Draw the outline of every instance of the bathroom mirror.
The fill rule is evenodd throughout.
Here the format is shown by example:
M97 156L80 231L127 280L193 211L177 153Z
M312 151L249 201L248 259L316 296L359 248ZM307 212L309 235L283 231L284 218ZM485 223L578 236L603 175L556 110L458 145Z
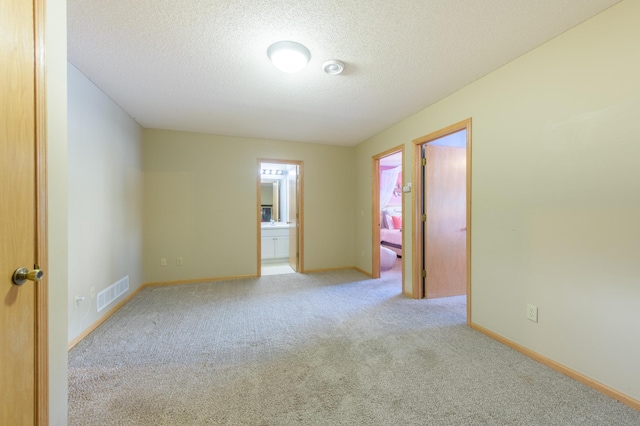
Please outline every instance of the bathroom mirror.
M261 182L261 205L263 208L263 212L268 211L270 206L271 215L270 220L264 220L267 218L263 213L262 219L263 222L273 220L276 222L280 222L280 181L273 179L263 179Z

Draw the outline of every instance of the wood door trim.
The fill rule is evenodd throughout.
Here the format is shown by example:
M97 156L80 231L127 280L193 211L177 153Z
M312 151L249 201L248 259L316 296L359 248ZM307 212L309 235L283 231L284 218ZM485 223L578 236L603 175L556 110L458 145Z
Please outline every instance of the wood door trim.
M304 262L304 191L304 165L303 161L297 161L293 163L298 165L299 185L299 193L297 198L299 213L298 224L299 228L298 245L299 254L298 257L299 273L305 273Z
M421 221L421 212L418 211L421 202L423 202L422 197L423 192L422 173L422 139L414 142L413 190L415 191L412 204L412 213L413 235L412 253L413 265L412 294L413 298L418 299L424 298L424 287L422 281L422 264L423 248L418 244L421 240L418 235L422 231L423 225Z
M261 176L260 171L261 167L261 163L289 164L298 166L299 185L300 185L298 205L298 211L299 215L298 222L299 229L298 242L298 262L299 270L296 272L305 273L304 266L304 180L303 161L299 160L285 160L277 159L257 158L257 165L257 235L257 277L261 277L261 266L262 262L261 255L261 205L260 201L261 193Z
M372 218L371 222L372 230L372 265L371 278L380 278L380 225L379 221L380 213L380 189L379 191L380 181L379 171L380 165L380 159L389 155L400 152L402 159L402 180L404 185L404 172L405 168L404 151L404 145L402 144L372 156L372 211ZM402 288L404 293L404 261L405 257L404 250L406 250L405 237L406 233L402 233L402 238L403 256L401 260L402 264ZM404 222L404 193L403 191L401 196L402 216Z
M257 257L256 262L257 268L257 272L256 276L259 277L261 276L262 253L261 246L261 224L262 220L261 203L261 160L257 158L256 179L256 186L257 184L256 192L257 196L256 211L257 229L256 227L257 243Z
M41 269L45 271L45 276L36 286L36 346L35 350L36 404L35 420L37 425L44 426L49 425L49 376L48 319L48 288L49 284L48 275L48 220L47 209L48 197L47 174L47 123L46 82L46 45L45 40L46 0L34 0L35 84L35 140L36 200L36 251L35 256L36 262Z
M372 217L371 223L372 229L372 239L371 243L372 251L372 262L371 277L375 279L380 278L380 250L377 248L380 243L380 224L378 219L380 215L379 210L379 191L380 179L379 174L380 156L374 156L372 159L372 207L371 205Z
M422 228L418 202L422 200L423 188L421 176L421 150L423 145L435 140L466 129L466 225L467 229L466 242L467 318L467 325L471 326L471 310L472 298L471 275L471 213L472 203L471 196L472 148L472 119L468 118L414 140L414 164L413 177L415 194L412 204L412 223L414 227L412 249L413 265L412 296L417 299L424 298L424 290L421 279L422 268L420 260L424 253L421 245L419 245L419 232Z

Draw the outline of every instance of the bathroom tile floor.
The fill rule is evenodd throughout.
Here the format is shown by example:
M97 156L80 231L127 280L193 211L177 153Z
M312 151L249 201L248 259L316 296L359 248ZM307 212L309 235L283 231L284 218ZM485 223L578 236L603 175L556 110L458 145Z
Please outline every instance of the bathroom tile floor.
M262 276L271 275L275 275L288 274L295 273L293 269L289 265L288 263L262 263L261 274Z

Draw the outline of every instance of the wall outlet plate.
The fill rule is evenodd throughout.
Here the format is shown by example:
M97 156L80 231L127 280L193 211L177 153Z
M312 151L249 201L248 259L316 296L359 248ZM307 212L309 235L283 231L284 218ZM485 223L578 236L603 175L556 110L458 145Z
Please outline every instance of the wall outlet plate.
M74 304L73 309L74 311L78 309L79 304L85 300L87 299L79 294L74 297Z
M528 304L527 305L527 311L526 318L534 322L538 322L538 307L534 305Z

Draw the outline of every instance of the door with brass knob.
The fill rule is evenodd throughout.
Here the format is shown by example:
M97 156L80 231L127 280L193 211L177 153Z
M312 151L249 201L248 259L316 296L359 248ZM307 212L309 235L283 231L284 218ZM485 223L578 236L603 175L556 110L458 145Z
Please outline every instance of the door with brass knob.
M42 69L38 68L42 57L36 53L36 37L41 38L41 32L35 21L41 22L44 1L4 0L0 20L3 36L0 46L0 102L0 211L0 425L31 425L46 424L47 400L46 373L46 333L40 323L46 320L47 314L41 307L46 301L46 282L40 280L44 274L36 267L30 270L19 266L33 266L35 262L45 267L46 258L40 256L43 250L38 243L43 217L36 213L38 204L44 199L38 191L37 184L43 177L45 158L37 157L38 147L45 142L36 135L45 135L44 127L40 120L44 111L40 87Z
M34 270L30 271L26 268L23 267L17 268L12 277L13 284L20 286L24 284L27 280L35 282L39 281L43 278L44 274L37 266Z

